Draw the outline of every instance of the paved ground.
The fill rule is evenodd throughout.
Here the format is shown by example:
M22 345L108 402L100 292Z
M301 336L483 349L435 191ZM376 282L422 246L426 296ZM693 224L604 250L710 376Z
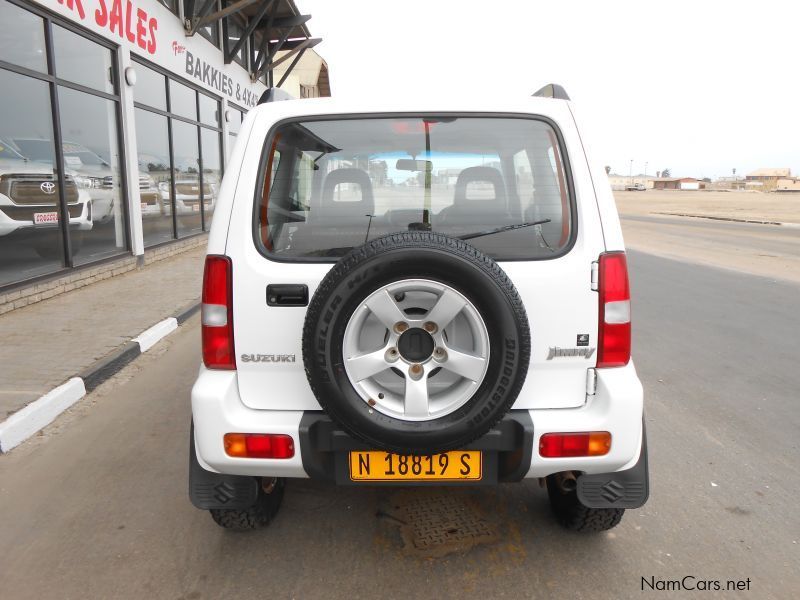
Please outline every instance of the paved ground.
M651 500L643 509L629 512L615 531L592 538L563 532L550 520L545 493L534 482L455 492L451 496L489 524L494 535L490 543L435 559L405 551L400 529L391 514L411 502L436 502L435 491L339 488L308 482L290 483L283 510L269 530L236 536L218 529L206 514L191 508L186 495L186 460L189 411L187 398L199 358L198 317L77 405L43 434L0 458L0 584L3 596L17 598L222 598L267 596L271 598L642 598L641 578L751 579L749 592L723 594L674 594L678 597L792 598L800 589L800 518L796 509L800 477L796 399L800 381L794 344L800 335L797 307L800 286L631 252L636 362L646 390L652 478Z
M800 283L800 229L777 226L661 216L648 216L622 213L621 218L626 247L702 265L716 266L741 272Z
M646 192L614 192L627 247L700 265L712 266L777 279L800 283L800 225L790 227L673 216L677 214L705 215L716 218L755 219L800 224L800 194L784 194L660 191L650 190Z
M0 421L87 367L94 361L199 298L204 247L200 247L147 266L35 304L0 315L0 327L3 342L0 348Z
M620 213L628 215L649 215L665 213L702 215L706 216L750 220L785 222L800 224L800 193L780 193L662 190L649 190L645 192L633 192L615 191L614 194Z

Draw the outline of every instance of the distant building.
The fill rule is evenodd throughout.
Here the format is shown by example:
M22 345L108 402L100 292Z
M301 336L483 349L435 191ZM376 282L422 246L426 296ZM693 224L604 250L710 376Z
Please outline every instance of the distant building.
M760 168L746 175L746 187L766 190L772 190L777 188L778 180L791 178L791 169L787 168Z
M617 191L624 190L629 186L639 184L644 184L646 189L652 189L654 177L643 175L625 176L612 173L607 176L612 189Z
M778 192L800 192L800 178L796 177L791 177L787 178L777 179L775 191Z
M709 188L719 190L740 190L745 189L745 177L733 175L735 176L726 176L720 177L709 186Z
M697 190L706 189L706 182L693 178L686 177L684 178L658 178L654 179L653 184L654 189L673 190Z

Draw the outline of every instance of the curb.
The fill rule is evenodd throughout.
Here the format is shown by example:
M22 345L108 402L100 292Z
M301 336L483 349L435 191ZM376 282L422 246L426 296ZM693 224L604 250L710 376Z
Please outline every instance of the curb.
M89 367L76 375L83 380L87 392L90 392L141 354L141 350L140 345L133 341L129 341L122 346L96 361ZM2 444L2 437L0 433L0 444ZM0 449L4 449L4 445L0 445Z
M6 453L51 423L62 413L87 394L114 375L140 355L150 349L159 341L173 332L200 309L200 301L195 301L171 316L157 323L110 353L97 360L91 365L63 384L50 391L13 414L0 424L0 454Z
M712 220L729 222L755 224L779 226L790 228L800 228L800 223L771 221L750 219L744 219L729 217L724 217L683 213L657 212L652 214L693 218Z

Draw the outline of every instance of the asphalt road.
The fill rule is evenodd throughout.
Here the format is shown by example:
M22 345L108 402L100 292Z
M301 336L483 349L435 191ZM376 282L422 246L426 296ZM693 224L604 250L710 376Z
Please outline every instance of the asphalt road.
M628 512L618 529L589 537L560 530L550 516L546 496L535 481L447 493L490 524L493 533L484 544L440 557L425 557L408 550L392 511L411 502L439 502L434 489L342 488L310 482L290 482L282 512L268 530L244 534L227 533L189 504L185 488L189 417L188 394L199 361L197 318L91 395L54 426L0 460L0 595L6 598L520 598L604 598L673 597L669 592L642 592L642 577L662 581L692 576L700 580L749 580L749 591L721 593L674 593L676 597L793 598L800 594L800 541L797 391L800 385L796 346L800 331L797 311L800 286L631 252L636 363L645 386L651 458L651 500L643 509Z
M781 226L722 221L698 218L686 218L658 215L634 215L622 213L621 218L627 248L646 252L695 264L720 267L743 273L780 279L800 284L800 226Z

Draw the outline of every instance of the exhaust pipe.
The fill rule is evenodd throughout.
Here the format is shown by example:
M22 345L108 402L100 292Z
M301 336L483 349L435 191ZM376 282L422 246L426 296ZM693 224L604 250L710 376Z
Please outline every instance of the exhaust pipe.
M564 472L559 472L554 474L554 479L557 486L560 491L565 494L573 492L577 489L577 480L573 471L566 471Z

